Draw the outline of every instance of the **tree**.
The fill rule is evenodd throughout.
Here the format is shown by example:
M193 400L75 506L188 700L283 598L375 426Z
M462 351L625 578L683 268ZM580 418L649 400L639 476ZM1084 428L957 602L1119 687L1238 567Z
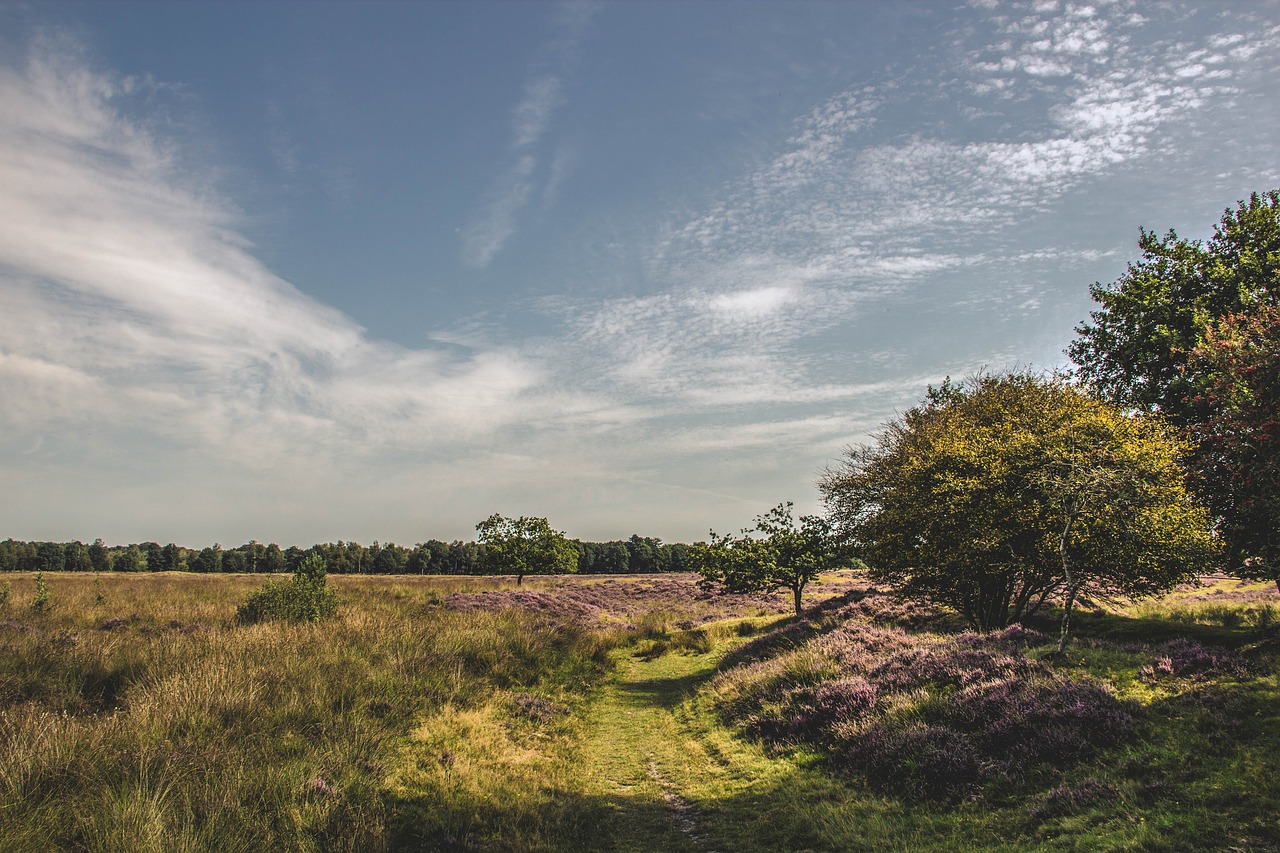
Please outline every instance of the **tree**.
M169 543L157 551L157 560L148 564L151 571L180 571L186 568L180 548L174 543Z
M564 534L551 528L546 518L520 516L516 519L507 519L497 513L477 525L477 539L483 547L483 559L486 566L496 573L515 573L519 586L526 574L573 573L577 566L577 550Z
M1227 568L1247 574L1275 562L1275 524L1264 509L1280 500L1274 478L1251 476L1242 467L1251 457L1237 439L1249 411L1261 417L1266 411L1241 402L1235 390L1251 383L1241 370L1259 378L1267 376L1266 358L1274 358L1276 338L1265 331L1280 303L1280 190L1271 190L1225 211L1209 242L1185 241L1171 231L1163 238L1142 230L1139 245L1144 256L1111 285L1094 284L1090 292L1101 307L1077 330L1079 337L1067 351L1080 368L1080 375L1110 401L1144 411L1160 412L1199 447L1189 458L1194 488L1215 516L1217 529L1225 541ZM1244 364L1237 354L1251 354L1252 363ZM1251 428L1252 442L1265 434ZM1238 349L1246 336L1251 342Z
M64 570L65 558L65 551L63 543L47 542L41 542L36 545L36 571L45 572L58 572Z
M191 570L201 573L220 573L223 568L223 553L219 544L215 543L213 546L202 549L190 564Z
M1280 587L1280 306L1266 305L1251 313L1230 315L1209 327L1191 359L1189 372L1199 378L1198 401L1210 414L1190 425L1188 431L1197 444L1194 466L1198 472L1210 472L1214 475L1200 485L1220 515L1220 526L1232 550L1227 561L1243 575L1271 579Z
M114 553L111 563L113 572L139 572L147 570L147 563L146 554L138 544L132 544Z
M953 606L978 630L998 628L1032 615L1056 592L1064 595L1060 648L1068 643L1072 607L1082 593L1139 596L1160 592L1201 570L1214 554L1207 513L1188 496L1178 455L1186 448L1158 416L1126 415L1118 407L1093 398L1061 376L1024 372L979 376L964 383L929 389L926 401L886 427L876 446L852 449L842 466L827 473L820 485L837 528L872 567L873 575L909 594Z
M92 566L93 571L98 572L110 571L111 566L109 550L101 538L96 538L88 548L89 559Z
M848 562L831 533L831 528L826 519L815 516L802 516L797 523L792 516L793 503L786 502L757 517L755 527L742 530L740 537L720 536L711 531L711 542L694 546L694 560L706 583L716 586L725 592L754 593L786 588L792 592L795 615L801 615L803 590L822 573L840 568Z

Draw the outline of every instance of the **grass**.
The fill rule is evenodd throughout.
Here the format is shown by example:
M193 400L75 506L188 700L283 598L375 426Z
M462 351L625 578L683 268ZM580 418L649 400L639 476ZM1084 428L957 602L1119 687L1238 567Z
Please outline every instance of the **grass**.
M1280 696L1273 591L1224 579L1156 601L1082 614L1077 643L1059 657L1050 641L1017 647L1027 670L1102 683L1133 718L1123 740L1080 759L991 775L956 800L932 800L908 794L841 765L831 739L784 737L745 718L782 714L809 691L818 697L861 667L837 632L896 637L903 648L945 650L960 630L945 613L894 602L856 577L831 578L804 621L790 619L787 601L705 597L688 578L528 578L519 591L509 578L329 577L340 603L335 617L319 624L235 624L236 608L263 585L260 576L46 574L47 606L34 610L35 576L13 574L0 616L0 850L742 850L1279 850L1280 788L1273 757L1280 753ZM886 713L926 721L946 715L959 690L924 681L903 693Z

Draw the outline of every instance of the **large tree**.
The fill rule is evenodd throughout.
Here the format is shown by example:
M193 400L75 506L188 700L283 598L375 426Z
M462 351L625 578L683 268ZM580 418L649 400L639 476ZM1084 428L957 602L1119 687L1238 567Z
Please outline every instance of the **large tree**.
M1274 568L1277 547L1275 517L1262 510L1280 500L1274 477L1256 476L1257 451L1267 444L1265 394L1257 383L1268 378L1264 363L1276 358L1277 339L1267 328L1280 304L1280 190L1271 190L1227 210L1207 243L1183 240L1172 231L1162 238L1144 230L1138 242L1143 254L1114 284L1095 284L1090 290L1099 307L1077 330L1079 337L1068 350L1082 377L1110 400L1142 411L1160 411L1197 446L1190 458L1194 488L1211 510L1226 544L1228 568L1249 573L1262 564ZM1242 418L1253 418L1251 451L1239 440Z
M1024 372L981 376L931 389L923 403L887 425L877 444L850 450L844 462L819 483L836 526L878 576L908 594L953 606L977 629L999 628L1033 614L1056 592L1064 598L1061 646L1069 639L1071 607L1082 593L1138 596L1158 592L1200 571L1213 554L1208 517L1189 497L1178 457L1185 449L1159 417L1126 414L1113 405L1095 399L1061 377Z
M491 571L516 574L518 586L526 574L545 574L572 573L577 569L578 553L572 542L562 533L553 529L546 518L522 516L512 519L495 514L477 525L477 538L483 547L483 560Z
M839 569L849 562L833 536L828 521L820 516L801 516L798 521L793 519L791 502L786 502L757 517L755 527L742 530L740 536L710 534L711 542L694 545L694 562L706 582L726 592L751 593L787 588L792 593L795 615L801 615L803 590L824 572Z
M1243 575L1271 579L1280 587L1280 306L1265 305L1252 312L1230 315L1211 325L1193 354L1190 372L1199 377L1197 402L1205 406L1208 416L1189 425L1188 431L1197 444L1193 458L1196 471L1201 473L1201 489L1211 494L1211 502L1220 513L1220 527L1231 548L1229 564Z

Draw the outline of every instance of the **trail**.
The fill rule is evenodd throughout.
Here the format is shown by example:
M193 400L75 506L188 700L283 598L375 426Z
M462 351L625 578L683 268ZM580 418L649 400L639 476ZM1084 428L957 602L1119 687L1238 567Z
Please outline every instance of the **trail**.
M673 712L684 697L714 674L715 654L690 655L670 653L649 661L630 656L621 663L617 677L594 707L589 736L581 749L587 788L610 802L610 834L618 851L696 851L712 853L718 849L714 838L708 837L701 814L681 783L723 772L698 740L683 729Z

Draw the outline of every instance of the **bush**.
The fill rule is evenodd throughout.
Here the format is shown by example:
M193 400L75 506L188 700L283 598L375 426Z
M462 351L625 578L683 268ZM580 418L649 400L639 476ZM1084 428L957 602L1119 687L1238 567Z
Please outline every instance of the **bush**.
M6 582L0 589L0 606L7 605L12 590L11 582Z
M326 584L327 568L323 557L314 553L301 563L290 581L269 582L237 609L236 621L242 624L252 624L271 619L299 622L317 622L334 614L337 606L336 595Z
M50 595L46 583L41 572L37 572L35 579L35 593L31 605L32 610L36 612L43 612L51 607Z

